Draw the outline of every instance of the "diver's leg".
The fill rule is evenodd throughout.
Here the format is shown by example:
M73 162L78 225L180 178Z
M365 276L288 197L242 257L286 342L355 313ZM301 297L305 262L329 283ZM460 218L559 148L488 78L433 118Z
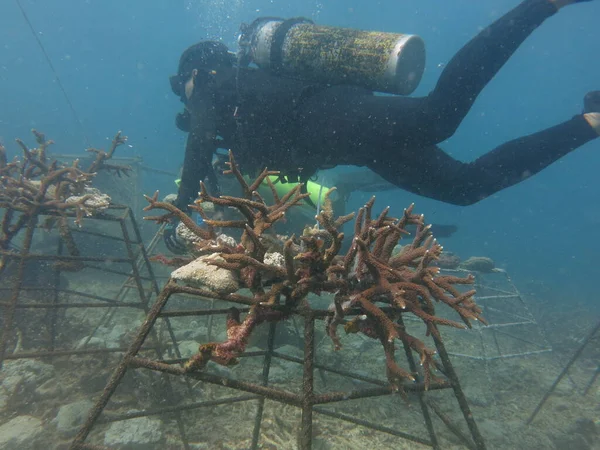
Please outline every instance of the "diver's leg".
M574 3L579 3L593 1L591 0L550 0L557 8L558 9L563 8L561 7L567 6Z
M419 152L419 158L403 158L401 171L393 160L376 162L369 166L384 178L402 188L417 194L455 205L468 205L473 204L501 190L516 184L539 172L572 151L600 135L600 127L596 129L590 119L594 114L576 115L570 120L545 130L507 142L471 163L460 162L436 147L427 148Z
M543 21L556 13L560 8L549 0L526 0L483 30L460 50L451 60L443 71L435 88L426 99L425 111L438 143L450 137L467 114L480 92L495 75L524 41Z
M470 174L478 183L467 187L471 201L475 202L508 187L516 184L534 175L574 150L599 136L598 132L591 126L584 115L578 115L567 121L555 126L533 134L510 141L500 146L469 164L466 173Z

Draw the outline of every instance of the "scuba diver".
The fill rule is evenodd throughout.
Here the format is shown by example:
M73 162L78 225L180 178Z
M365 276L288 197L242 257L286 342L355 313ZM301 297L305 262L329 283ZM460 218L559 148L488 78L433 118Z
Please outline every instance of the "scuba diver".
M401 96L413 91L420 79L424 64L418 40L401 35L393 44L392 61L384 61L387 80L375 79L364 72L365 60L336 65L357 73L337 74L325 67L311 66L322 55L341 54L332 42L349 30L329 28L334 37L327 37L327 27L317 27L305 19L262 18L242 29L239 54L232 54L224 44L205 40L186 49L181 56L177 75L170 78L172 90L186 106L176 117L177 127L188 133L181 182L175 204L184 212L197 197L200 181L204 181L213 195L219 195L219 188L212 162L218 148L231 149L244 173L251 174L266 168L282 171L281 181L306 182L320 169L344 165L367 167L393 185L409 192L455 205L472 205L539 172L569 153L600 135L600 90L585 95L583 112L557 125L505 143L471 162L461 162L448 155L437 145L453 135L482 90L530 34L548 18L565 6L591 0L526 0L483 30L460 50L445 67L433 91L424 97ZM178 248L173 227L165 231L165 241L170 249ZM311 52L311 38L323 40L329 51ZM372 45L378 50L384 36ZM390 81L390 74L403 79ZM402 95L380 95L381 92Z

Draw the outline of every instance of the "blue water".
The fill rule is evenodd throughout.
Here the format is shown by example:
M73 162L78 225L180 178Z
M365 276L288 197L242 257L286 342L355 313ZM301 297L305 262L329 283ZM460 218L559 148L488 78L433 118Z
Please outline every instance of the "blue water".
M181 50L204 38L219 38L233 47L240 21L252 21L257 15L306 16L324 24L421 34L427 44L428 67L416 95L426 94L433 86L442 69L455 52L480 29L518 3L514 0L462 0L425 2L413 0L360 1L356 0L303 1L193 0L150 2L138 0L76 0L46 1L20 0L48 54L81 122L77 123L48 65L14 0L0 2L0 138L10 148L15 137L29 137L29 128L39 128L60 144L55 149L75 154L90 145L102 147L119 128L131 138L122 155L141 155L146 165L176 171L183 160L184 135L174 125L174 116L182 107L169 88L168 76L174 73ZM455 207L399 191L379 195L379 202L400 209L412 202L432 221L457 223L461 230L444 245L464 257L475 254L491 256L523 285L530 280L539 281L555 291L556 298L566 302L575 297L597 303L595 285L600 244L597 237L600 224L600 181L597 175L600 164L600 139L583 147L536 176L471 207ZM560 122L581 111L584 93L600 88L600 60L598 56L600 1L567 7L532 35L482 94L456 134L442 147L460 159L472 160L505 141ZM146 192L172 190L172 186L147 183ZM351 207L359 206L367 197L353 196Z

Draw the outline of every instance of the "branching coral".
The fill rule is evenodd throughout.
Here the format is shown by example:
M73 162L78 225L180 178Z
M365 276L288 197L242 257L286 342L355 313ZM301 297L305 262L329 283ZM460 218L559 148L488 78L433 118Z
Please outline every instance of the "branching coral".
M97 154L88 171L80 169L78 159L69 167L62 165L57 161L48 159L47 148L54 143L37 130L32 130L38 146L30 150L22 140L16 141L23 151L23 159L16 158L9 162L5 148L0 145L0 207L4 212L0 226L0 250L7 250L13 240L23 228L36 226L40 214L48 216L43 226L47 228L57 225L71 256L77 256L78 252L69 230L67 219L74 216L76 224L80 225L83 218L109 206L109 197L90 187L91 181L98 170L107 170L119 174L128 173L129 167L110 164L105 162L111 158L116 148L128 139L117 132L108 153L94 149L89 150ZM1 260L0 269L4 266L4 259Z
M225 342L200 345L199 353L187 362L186 369L190 371L203 369L209 360L226 365L235 363L236 357L243 353L252 330L262 322L283 320L301 308L310 308L307 295L327 293L333 295L332 312L326 321L326 328L336 350L342 346L336 331L341 324L347 333L362 333L383 343L388 380L396 388L404 380L414 380L414 375L396 364L394 355L396 341L402 341L419 355L426 386L430 383L434 351L417 338L409 334L398 319L405 314L412 314L424 322L427 333L440 338L437 325L462 328L471 326L471 320L484 320L473 298L475 291L462 292L457 286L474 283L472 277L463 278L441 275L433 264L441 255L442 247L431 235L430 226L425 224L423 216L414 214L412 204L399 219L390 217L388 207L377 216L373 217L374 197L357 212L351 246L345 254L340 254L344 237L342 226L354 218L354 214L335 219L330 198L332 190L327 193L320 212L316 218L319 226L306 228L302 236L289 238L283 245L284 267L266 264L264 258L266 250L264 232L282 218L287 210L305 198L300 185L280 199L273 188L274 203L270 206L255 192L261 182L269 182L267 175L275 174L266 170L250 186L245 182L230 152L229 172L237 178L243 189L244 198L210 196L202 183L199 198L194 207L204 218L210 228L197 230L194 222L172 205L158 202L156 194L147 209L163 208L168 214L150 219L160 222L176 215L201 238L200 245L207 249L214 245L214 228L219 227L243 229L240 245L230 246L221 243L216 251L224 259L211 264L234 272L253 295L247 296L236 293L214 297L251 306L250 311L242 322L236 309L232 309L227 322L227 338ZM204 201L237 209L245 219L230 221L214 221L205 216L200 205ZM444 303L457 313L465 325L436 315L435 302ZM402 237L409 234L405 228L416 225L416 234L397 256L392 252ZM262 280L267 278L273 282L267 285Z

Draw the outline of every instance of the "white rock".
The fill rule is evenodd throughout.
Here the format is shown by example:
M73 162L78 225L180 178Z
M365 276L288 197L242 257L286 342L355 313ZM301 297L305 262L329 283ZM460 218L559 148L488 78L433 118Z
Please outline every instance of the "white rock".
M4 450L21 449L33 449L42 447L41 442L43 431L42 421L32 416L22 415L24 416L18 416L6 423L0 426L0 449Z
M81 426L84 422L90 410L93 406L92 402L88 400L83 400L65 405L60 408L58 413L53 422L56 426L57 430L62 434L71 437L75 436Z
M282 268L286 267L285 266L285 261L284 257L281 253L275 252L266 252L264 258L264 263L268 265L275 266Z
M215 213L215 206L212 202L204 201L198 204L203 210L204 212L210 216L210 215Z
M0 387L0 411L7 407L9 396L6 390L1 386Z
M167 195L163 198L163 202L174 204L177 199L177 194L173 193Z
M171 273L172 278L193 287L202 288L207 288L220 294L226 294L235 292L240 289L239 282L235 274L231 271L217 267L208 263L210 261L225 261L220 256L214 254L210 255L205 255L200 257L188 264L179 268Z
M178 345L179 350L183 358L188 358L198 353L199 347L199 346L198 342L189 340L181 341Z
M189 245L197 242L201 242L202 238L193 233L182 221L176 226L176 234L177 238L184 241Z
M493 271L495 267L495 263L491 258L487 257L472 256L466 260L461 262L459 267L466 270L471 271L475 271L487 273Z
M60 384L56 378L48 380L39 386L35 391L35 398L38 400L50 399L54 399L58 398L63 395L63 385Z
M32 390L46 381L55 376L55 371L52 365L33 360L23 360L7 361L3 364L2 375L2 380L1 385L9 394L13 392L17 386L22 386L23 388Z
M162 424L159 420L143 417L132 419L112 423L105 435L104 442L106 446L123 450L146 450L160 443L163 439Z
M224 234L219 234L216 239L218 243L219 242L230 247L235 247L238 245L237 244L236 240L232 237L228 235Z
M99 332L105 336L106 348L119 348L121 345L121 341L125 334L133 327L128 327L122 324L118 324L113 327L109 329L106 329L106 333L104 333L100 330L104 327L100 327Z

